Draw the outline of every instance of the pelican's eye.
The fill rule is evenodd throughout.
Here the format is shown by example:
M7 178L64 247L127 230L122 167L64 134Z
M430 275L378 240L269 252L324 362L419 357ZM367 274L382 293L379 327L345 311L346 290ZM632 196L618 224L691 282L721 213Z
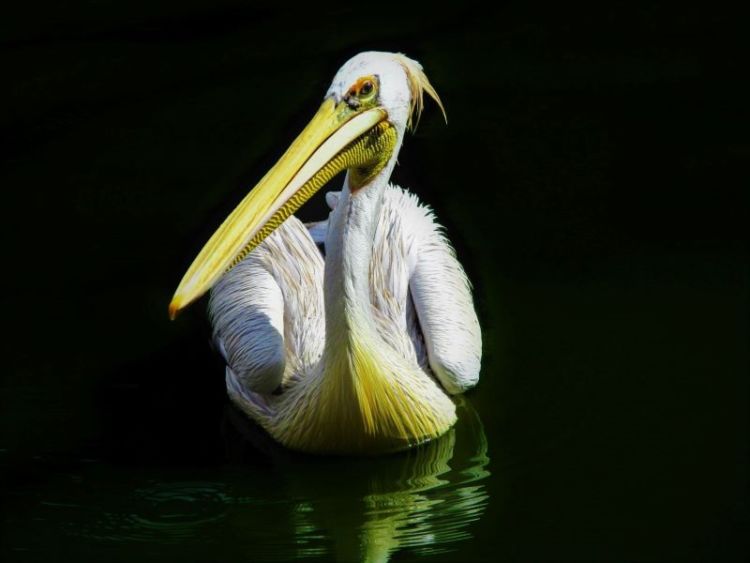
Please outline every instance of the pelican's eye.
M375 75L360 77L349 89L346 96L349 100L354 101L355 104L363 103L367 104L373 102L376 96L378 88L378 81Z
M359 95L362 96L366 96L370 94L374 90L374 86L371 80L366 80L361 86L359 91Z

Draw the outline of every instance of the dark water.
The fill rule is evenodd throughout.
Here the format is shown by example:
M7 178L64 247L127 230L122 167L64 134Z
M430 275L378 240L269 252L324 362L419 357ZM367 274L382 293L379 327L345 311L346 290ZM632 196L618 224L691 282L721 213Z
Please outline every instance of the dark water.
M748 267L743 225L747 217L747 182L734 181L728 172L747 167L746 103L735 106L739 19L731 14L623 6L581 11L504 4L491 12L465 3L456 11L374 9L371 5L310 6L305 12L222 2L86 3L26 7L0 20L3 80L0 128L4 222L2 313L7 331L0 392L0 545L3 560L150 561L358 560L741 559L747 555ZM394 178L434 206L471 277L484 333L484 359L480 385L461 402L459 424L443 439L410 453L367 460L317 458L291 454L273 444L226 403L222 365L210 348L204 301L170 324L165 308L183 271L221 219L266 170L314 112L335 70L353 53L370 48L401 50L421 61L447 106L448 127L430 105L416 134L407 140ZM322 216L322 196L301 211L304 219Z

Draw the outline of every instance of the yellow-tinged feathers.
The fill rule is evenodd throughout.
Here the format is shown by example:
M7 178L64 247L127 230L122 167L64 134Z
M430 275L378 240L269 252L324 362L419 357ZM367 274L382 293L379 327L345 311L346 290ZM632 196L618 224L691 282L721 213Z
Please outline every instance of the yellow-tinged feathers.
M415 396L416 387L405 372L404 366L398 366L402 371L395 373L391 362L384 362L382 358L376 358L372 352L376 348L369 343L355 339L352 343L350 355L351 366L350 370L354 380L354 387L366 434L374 436L383 436L394 441L411 445L432 439L444 433L455 421L455 408L450 400L445 402L451 406L444 412L433 404L426 404L423 396Z
M436 91L429 81L421 65L417 62L399 53L394 56L404 69L406 73L411 96L411 108L408 123L408 127L412 129L416 128L422 113L424 103L423 97L424 91L436 102L440 109L447 124L447 114L440 98Z
M283 444L293 449L319 453L373 454L404 449L436 438L448 430L456 421L455 405L434 380L426 377L424 373L389 354L374 336L354 329L347 344L342 342L337 353L326 359L326 365L320 373L308 374L309 384L294 387L285 392L293 396L300 390L305 394L284 400L283 411L272 418L260 418L260 422ZM306 404L300 409L302 400Z

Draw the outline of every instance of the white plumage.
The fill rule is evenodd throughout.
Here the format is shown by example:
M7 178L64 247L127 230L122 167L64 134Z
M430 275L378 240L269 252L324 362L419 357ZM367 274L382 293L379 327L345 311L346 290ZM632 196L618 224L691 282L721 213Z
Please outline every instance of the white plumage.
M481 337L468 280L433 213L412 194L388 183L406 130L421 111L424 91L441 104L419 63L399 54L370 52L353 57L337 73L318 113L279 162L235 209L206 244L182 280L170 306L171 316L213 285L209 307L217 346L227 362L226 379L229 397L280 442L295 449L321 453L376 453L409 447L444 434L456 420L455 405L448 397L476 385L480 371ZM290 213L339 170L347 170L342 191L328 193L326 199L332 210L328 219L307 228ZM325 256L317 249L316 242L325 244Z
M253 418L257 418L256 404L272 410L276 399L271 392L294 384L295 379L313 371L322 354L325 340L325 320L323 298L324 259L315 242L324 243L328 220L305 227L296 217L291 217L244 260L222 278L212 290L209 306L215 341L226 361L230 397ZM450 394L462 393L478 382L481 360L481 332L473 305L469 281L432 211L407 190L389 185L385 191L373 242L370 270L370 300L379 335L393 351L417 365L429 378L435 376ZM342 192L327 192L326 200L333 210Z

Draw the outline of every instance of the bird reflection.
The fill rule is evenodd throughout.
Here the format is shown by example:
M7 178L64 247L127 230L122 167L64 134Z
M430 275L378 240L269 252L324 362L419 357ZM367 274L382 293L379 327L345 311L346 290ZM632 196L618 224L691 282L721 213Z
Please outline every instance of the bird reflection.
M249 422L243 414L231 407L226 412L224 430L225 443L230 460L244 464L271 463L274 471L283 475L287 495L295 500L290 521L296 545L295 557L331 556L341 560L386 561L397 551L404 550L419 555L449 552L458 547L455 543L471 538L471 523L481 518L489 498L481 481L489 475L487 442L479 416L464 397L458 401L459 423L440 439L396 455L373 458L343 458L317 457L294 453L278 445L258 427Z

